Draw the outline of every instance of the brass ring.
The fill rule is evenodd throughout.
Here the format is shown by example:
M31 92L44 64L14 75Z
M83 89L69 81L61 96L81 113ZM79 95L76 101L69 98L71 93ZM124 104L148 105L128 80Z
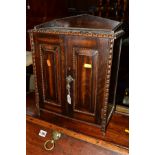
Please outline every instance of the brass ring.
M45 151L46 150L48 151L53 150L54 146L54 140L47 140L44 144ZM52 145L53 144L50 148L47 147L47 143L49 143L49 141Z

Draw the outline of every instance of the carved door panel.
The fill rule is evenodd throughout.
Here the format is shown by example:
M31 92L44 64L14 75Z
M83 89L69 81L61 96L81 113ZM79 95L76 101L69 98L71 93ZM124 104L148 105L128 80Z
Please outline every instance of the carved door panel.
M42 75L43 93L45 101L49 102L53 101L53 104L60 105L61 103L60 95L60 90L59 90L61 86L59 81L60 75L60 47L58 46L54 46L46 44L42 44L41 47L40 54L41 52L41 61Z
M74 111L76 116L78 112L79 113L88 117L93 117L95 116L96 106L97 87L97 70L98 56L98 52L97 50L89 49L75 48L73 49L74 57L74 62L73 69L75 72L74 91Z
M37 64L36 66L37 72L37 76L39 97L40 105L40 109L46 109L55 112L61 113L63 112L62 93L62 87L63 79L65 79L64 72L64 50L62 45L60 45L62 41L62 40L55 38L47 40L44 40L44 38L37 38L36 49Z

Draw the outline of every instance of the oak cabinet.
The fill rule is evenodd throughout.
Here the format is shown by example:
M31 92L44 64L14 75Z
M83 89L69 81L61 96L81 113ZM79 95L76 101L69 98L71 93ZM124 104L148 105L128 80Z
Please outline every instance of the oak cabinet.
M90 15L82 14L83 15L73 16L55 20L35 26L30 32L31 47L33 52L33 63L35 76L36 96L36 104L40 117L48 121L50 121L67 128L92 136L99 137L99 134L105 133L108 122L115 108L115 101L120 54L121 48L121 37L123 33L121 29L121 23L116 21ZM95 133L99 133L97 136Z

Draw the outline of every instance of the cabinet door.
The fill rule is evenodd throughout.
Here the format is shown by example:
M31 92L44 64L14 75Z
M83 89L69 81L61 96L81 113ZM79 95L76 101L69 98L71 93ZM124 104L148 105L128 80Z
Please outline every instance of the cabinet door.
M99 51L98 44L95 38L91 39L86 38L82 37L81 38L73 37L75 38L69 37L68 38L68 44L67 49L68 53L67 56L67 80L72 78L73 79L67 82L67 86L69 82L70 86L70 91L67 91L67 100L69 115L74 118L88 122L95 123L97 123L98 118L96 117L101 117L96 115L97 103L97 87L98 69Z
M56 112L61 113L62 113L63 109L61 99L62 93L61 95L62 89L62 80L65 78L63 77L64 71L64 51L62 43L62 40L53 36L53 40L52 37L49 40L48 36L43 37L41 36L42 37L37 37L35 41L36 45L35 49L36 63L36 68L37 80L39 96L40 109L45 109Z

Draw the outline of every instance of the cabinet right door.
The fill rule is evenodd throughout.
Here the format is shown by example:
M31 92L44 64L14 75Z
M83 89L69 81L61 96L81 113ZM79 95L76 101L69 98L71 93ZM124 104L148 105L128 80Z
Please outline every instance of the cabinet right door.
M101 110L104 99L105 74L105 69L106 71L105 64L107 63L106 58L107 54L105 49L107 42L101 40L101 41L96 38L77 37L71 38L73 37L68 37L67 40L68 43L67 48L68 53L67 56L67 62L66 67L67 73L67 77L72 77L73 81L69 83L70 85L70 91L65 91L67 92L66 96L68 105L68 113L71 117L84 121L97 124L100 124L101 120ZM70 100L71 97L71 102Z

